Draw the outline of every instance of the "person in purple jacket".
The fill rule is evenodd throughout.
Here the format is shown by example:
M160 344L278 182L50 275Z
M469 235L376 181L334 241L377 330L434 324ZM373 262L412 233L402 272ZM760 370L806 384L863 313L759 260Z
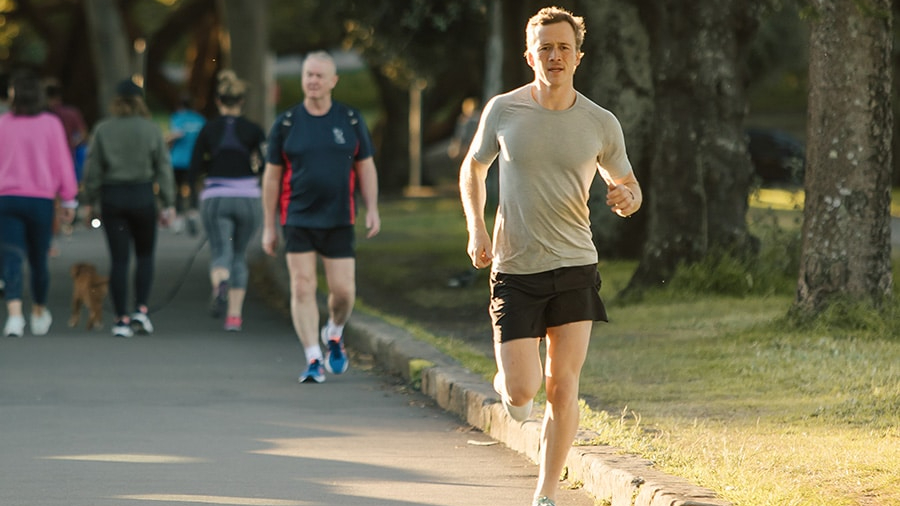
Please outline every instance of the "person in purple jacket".
M0 115L0 239L0 250L6 294L7 317L3 334L8 337L23 337L26 324L23 311L24 261L28 261L32 302L30 328L32 335L45 335L53 322L51 314L46 306L50 280L48 258L54 221L54 201L58 196L61 201L60 219L65 223L72 223L77 205L77 184L69 145L63 125L59 118L46 110L43 88L38 77L30 71L21 71L13 76L9 91L11 100L10 111Z

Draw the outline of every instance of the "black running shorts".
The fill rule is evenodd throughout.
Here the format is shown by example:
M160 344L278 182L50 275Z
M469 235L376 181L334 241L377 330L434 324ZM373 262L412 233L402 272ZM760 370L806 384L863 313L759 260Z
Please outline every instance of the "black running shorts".
M490 281L491 291L490 313L494 330L494 340L501 343L520 338L543 338L549 328L580 321L609 321L599 293L601 279L595 263L587 266L566 267L533 274L519 275L492 272Z
M285 250L289 253L301 253L314 251L327 258L355 258L355 230L352 225L348 226L324 229L307 228L285 225L283 229L285 240Z

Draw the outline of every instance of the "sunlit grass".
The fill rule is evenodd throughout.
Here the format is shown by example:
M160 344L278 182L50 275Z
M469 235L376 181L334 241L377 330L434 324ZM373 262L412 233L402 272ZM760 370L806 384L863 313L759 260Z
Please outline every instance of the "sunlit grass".
M653 460L663 469L712 488L736 504L867 504L861 498L867 494L879 497L887 504L900 500L900 343L859 332L855 337L845 332L808 334L789 330L782 321L789 298L735 299L708 298L668 304L641 304L614 309L615 321L598 327L582 377L582 395L592 401L592 409L625 415L614 422L642 429L638 431L610 431L601 424L602 443L618 446ZM593 415L588 412L584 422L591 424Z
M793 189L759 188L750 195L749 201L751 206L757 208L766 208L776 210L781 210L798 211L802 210L805 202L805 192L801 189ZM900 189L893 189L890 213L892 217L900 217Z
M900 505L900 337L894 317L862 308L844 308L800 329L788 320L796 274L787 258L801 223L796 194L764 193L751 210L751 228L767 241L788 241L791 245L763 258L778 265L756 269L760 277L777 273L788 281L775 283L763 293L729 296L705 294L694 285L675 281L669 289L650 294L639 303L626 304L615 299L638 265L636 261L601 261L602 294L609 307L610 323L596 325L581 383L583 426L593 429L598 438L579 444L606 443L650 459L661 469L707 487L738 506L775 505ZM447 292L425 278L465 268L465 228L458 200L448 199L389 202L382 207L384 233L361 249L361 263L378 264L379 276L389 286L409 276L422 276L422 284L411 297L427 308L451 308L471 299L487 301L486 281L475 287ZM453 357L488 380L495 370L492 358L472 349L466 342L441 336L406 317L380 314ZM727 274L741 265L715 265ZM365 301L363 307L378 313L376 301Z
M788 190L760 188L751 193L749 201L751 206L759 208L769 208L779 210L789 210L793 211L802 210L805 200L805 193L801 190L790 191Z

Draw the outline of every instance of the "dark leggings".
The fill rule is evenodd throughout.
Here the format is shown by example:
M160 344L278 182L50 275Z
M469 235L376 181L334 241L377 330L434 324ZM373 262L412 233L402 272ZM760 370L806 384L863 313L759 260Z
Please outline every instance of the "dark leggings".
M0 278L5 280L5 296L7 300L22 300L24 288L25 260L30 270L30 282L31 296L35 304L46 305L50 280L48 265L48 250L50 246L54 213L54 201L49 199L13 196L2 196L0 200Z
M157 232L157 209L151 183L139 184L104 185L103 190L101 216L110 254L110 290L117 318L127 314L128 280L131 250L133 244L136 260L135 281L135 311L139 306L148 304L154 273L154 255Z

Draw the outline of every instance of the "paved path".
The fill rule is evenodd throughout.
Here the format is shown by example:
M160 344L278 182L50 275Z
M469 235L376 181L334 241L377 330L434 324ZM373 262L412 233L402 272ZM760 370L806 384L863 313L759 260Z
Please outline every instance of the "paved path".
M286 316L267 306L251 290L246 306L244 332L227 334L206 312L209 288L206 276L207 248L201 248L193 264L188 264L198 240L161 232L152 318L157 332L151 336L123 339L110 336L111 304L107 300L104 330L67 329L71 283L67 270L74 261L90 260L106 271L106 250L102 232L80 229L60 242L61 256L51 260L52 292L49 304L56 321L46 337L0 338L0 506L218 505L361 505L528 506L537 469L528 458L502 445L435 405L434 401L368 364L360 353L346 375L329 377L323 385L301 385L295 381L303 363L302 352ZM559 506L587 506L595 503L583 489L561 493ZM6 310L2 304L0 319L5 322Z

